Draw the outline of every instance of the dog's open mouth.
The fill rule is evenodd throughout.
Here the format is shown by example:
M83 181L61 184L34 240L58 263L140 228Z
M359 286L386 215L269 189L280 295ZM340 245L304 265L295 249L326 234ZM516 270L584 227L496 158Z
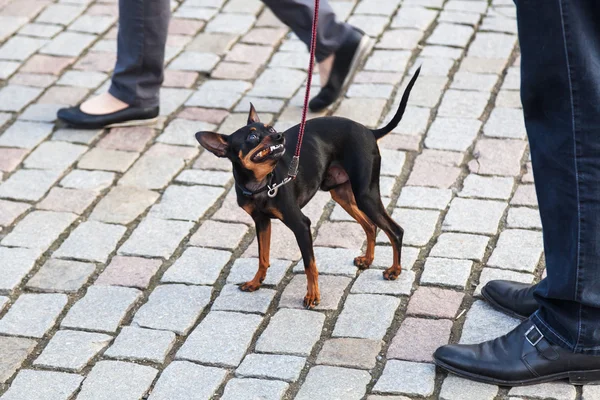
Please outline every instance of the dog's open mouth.
M251 159L254 162L259 162L263 161L268 158L272 158L283 155L285 153L285 149L284 144L279 144L277 145L273 145L265 148L260 151L256 152Z

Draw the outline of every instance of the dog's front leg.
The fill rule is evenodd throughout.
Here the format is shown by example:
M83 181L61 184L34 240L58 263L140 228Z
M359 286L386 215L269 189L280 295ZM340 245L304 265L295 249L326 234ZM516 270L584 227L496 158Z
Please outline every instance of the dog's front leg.
M259 266L255 277L251 280L240 286L241 290L250 292L258 290L266 277L267 271L270 265L270 251L271 229L271 223L270 218L264 215L259 214L252 216L254 220L258 242L259 254Z
M312 237L310 227L311 224L310 219L298 211L298 214L289 220L284 220L284 223L293 231L302 254L307 280L307 292L303 304L308 309L312 309L320 303L320 294L318 280L319 275L315 260L313 248Z

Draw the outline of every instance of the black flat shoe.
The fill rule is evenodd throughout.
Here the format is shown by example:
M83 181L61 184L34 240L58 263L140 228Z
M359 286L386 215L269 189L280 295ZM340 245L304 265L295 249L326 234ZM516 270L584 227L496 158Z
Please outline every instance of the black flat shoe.
M533 323L529 320L522 323L511 332L497 339L476 345L448 345L440 347L434 354L435 364L448 371L465 378L481 382L504 386L520 386L548 382L568 378L570 383L578 385L594 383L600 383L600 357L575 353L550 343Z
M150 124L156 121L159 114L159 107L141 108L143 107L128 107L122 110L108 114L96 115L88 114L82 111L79 106L61 109L56 113L59 119L76 128L85 129L98 129L106 127L124 126L128 126Z
M481 291L482 295L492 307L510 316L523 320L528 318L538 310L539 306L534 297L533 293L537 285L526 284L503 280L496 280L488 282Z
M331 105L340 95L343 89L355 72L361 62L373 46L372 40L364 33L354 28L349 36L337 51L335 57L330 76L327 83L321 90L309 103L309 107L311 111L319 111Z

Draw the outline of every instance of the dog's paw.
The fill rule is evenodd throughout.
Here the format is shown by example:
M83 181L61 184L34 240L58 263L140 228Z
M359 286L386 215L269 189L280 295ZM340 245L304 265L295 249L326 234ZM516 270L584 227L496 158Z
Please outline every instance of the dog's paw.
M393 281L397 279L401 273L401 267L390 267L383 272L383 276L385 280L389 280Z
M307 294L304 299L303 304L306 309L313 309L320 304L320 294L318 293L314 294L308 293Z
M364 270L368 269L371 265L373 260L369 260L366 256L359 256L354 259L354 265L360 269L360 270Z
M253 292L257 290L261 287L261 284L253 280L245 283L239 286L240 290L244 291L245 292Z

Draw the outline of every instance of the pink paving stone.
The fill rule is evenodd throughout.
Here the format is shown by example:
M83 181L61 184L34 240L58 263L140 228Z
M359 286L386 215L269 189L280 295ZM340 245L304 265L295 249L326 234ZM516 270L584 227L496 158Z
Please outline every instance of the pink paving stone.
M113 27L105 34L103 38L106 39L117 39L118 35L118 26L114 26L116 27Z
M204 27L205 21L189 19L176 18L172 18L169 25L168 34L171 35L184 35L193 36Z
M12 201L0 200L0 226L8 226L12 224L17 218L30 208L29 204L17 202Z
M60 75L62 71L74 62L74 58L42 55L35 55L30 58L20 70L22 72L49 74Z
M93 15L105 15L110 16L118 14L118 3L113 1L113 4L104 4L104 3L92 5L87 11L86 14Z
M94 284L135 287L143 289L147 288L152 278L161 266L161 261L157 260L134 257L115 256L110 263L98 278Z
M139 152L143 151L147 144L155 135L155 131L149 127L143 127L126 127L112 128L108 134L97 144L97 147L108 149Z
M221 79L235 79L248 80L253 79L256 75L261 64L234 63L235 62L221 62L215 69L211 74L211 77Z
M266 28L254 28L242 37L242 41L246 43L265 45L273 46L281 40L285 35L288 29Z
M36 87L45 88L49 86L57 80L57 77L53 75L47 74L21 73L17 73L11 78L10 83L12 84L19 85Z
M436 150L425 149L422 154L417 157L411 174L407 183L408 185L436 187L443 188L448 188L453 185L460 174L461 170L458 166L463 158L463 154Z
M28 150L24 149L0 148L0 171L9 172L13 171L20 163L28 152Z
M360 249L366 239L366 236L362 228L358 223L352 222L325 222L319 229L317 238L315 242L315 246L333 247L337 247L353 249Z
M199 74L195 72L180 71L167 69L165 70L163 86L168 87L178 87L189 88L193 86L197 79Z
M189 160L195 157L198 153L199 149L194 147L194 148L179 146L174 146L157 143L152 146L146 153L147 156L158 155L164 155L181 158L185 160Z
M257 64L261 64L265 63L270 56L273 50L270 46L263 46L240 44L236 44L227 54L225 58L226 61L240 62L244 63Z
M5 7L1 9L1 14L7 16L20 16L27 17L31 18L36 15L52 1L50 0L16 0L11 2Z
M406 135L396 134L389 134L378 141L380 148L390 149L394 150L413 151L418 151L420 147L421 137L419 136Z
M88 89L77 87L53 86L47 90L37 102L37 103L42 104L54 104L75 105L81 102L85 96L89 93Z
M402 73L388 72L381 72L365 71L361 71L354 76L353 83L374 83L391 84L395 84L399 82L402 77Z
M452 326L452 321L448 320L435 320L429 319L407 318L401 325L388 350L387 359L399 359L420 362L429 362L433 361L432 355L437 348L448 343Z
M409 302L407 310L407 314L416 315L423 315L441 318L453 319L456 315L464 297L464 294L460 292L432 287L419 287L412 296Z
M97 197L98 193L91 191L85 190L71 189L55 187L50 192L47 197L38 204L36 208L47 210L62 212L72 212L76 214L82 214L87 208Z
M189 107L183 109L176 117L191 120L207 122L213 124L219 124L229 115L229 111L218 109L210 109L193 107Z
M115 65L116 59L116 54L112 53L102 52L90 52L83 57L75 64L73 68L78 70L108 72L112 71Z

